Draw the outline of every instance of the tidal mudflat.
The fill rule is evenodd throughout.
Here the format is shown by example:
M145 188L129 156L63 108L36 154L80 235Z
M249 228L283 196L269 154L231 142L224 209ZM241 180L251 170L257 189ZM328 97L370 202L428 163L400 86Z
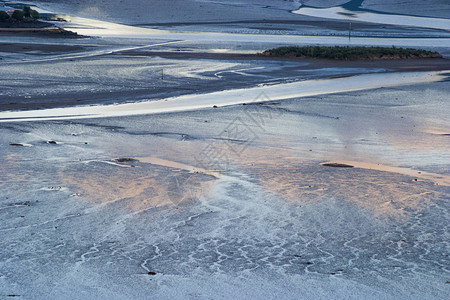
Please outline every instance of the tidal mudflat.
M439 50L445 58L439 59L376 61L338 61L260 57L255 53L278 46L309 43L346 45L349 41L343 21L330 18L329 9L353 9L338 1L324 1L325 18L301 15L302 8L317 13L320 7L302 7L299 1L198 1L175 1L187 10L170 12L166 3L154 6L162 13L149 12L155 20L133 11L139 6L112 1L110 5L83 0L75 4L64 1L36 1L38 8L73 16L64 27L90 37L77 38L0 35L0 267L0 298L46 299L445 299L450 292L449 254L450 184L449 61L449 34L443 29L417 27L411 39L411 24L387 24L378 38L372 34L374 23L356 21L361 27L359 43L366 45L390 44L390 32L399 46L419 45L420 49ZM275 32L255 21L264 18L288 29L298 20L296 31L318 32L317 37ZM209 32L195 30L209 28L210 8L219 18ZM359 8L383 10L383 4L368 1ZM439 17L436 9L427 9L424 17ZM263 32L242 33L254 24ZM127 7L128 18L116 12ZM385 13L399 12L386 5Z

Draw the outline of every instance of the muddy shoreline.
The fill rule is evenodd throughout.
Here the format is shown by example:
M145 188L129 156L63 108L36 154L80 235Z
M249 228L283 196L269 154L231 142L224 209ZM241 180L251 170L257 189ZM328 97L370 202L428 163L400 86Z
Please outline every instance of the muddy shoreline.
M52 28L0 28L0 36L10 36L15 37L19 36L30 37L53 38L88 38L87 36L79 35L77 33L59 28L50 27Z
M195 53L191 52L134 50L98 56L94 59L71 59L70 56L54 62L32 62L35 67L51 70L59 65L66 69L71 61L86 64L85 67L70 67L70 77L41 76L34 86L20 78L12 76L10 80L16 80L18 85L24 85L24 91L19 93L11 88L11 92L3 95L0 101L0 111L19 110L29 110L101 104L125 103L154 100L183 95L215 92L224 90L253 87L262 84L273 84L310 79L319 79L345 77L370 72L405 72L450 70L450 59L419 59L379 61L342 61L321 59L270 57L253 54L215 53ZM0 52L7 52L36 57L55 54L71 54L75 56L81 52L89 53L90 46L74 44L0 43ZM129 62L134 64L142 59L148 62L153 71L137 81L131 81L126 74L124 78L114 77L112 72L118 72L113 68L109 71L108 64ZM174 64L189 68L199 65L211 65L218 64L235 65L232 70L226 67L222 70L201 74L205 79L196 78L197 75L181 75L177 67L169 67ZM95 69L95 74L107 73L99 78L95 75L90 79L80 81L77 72L83 72ZM130 73L141 72L140 68L130 67ZM250 68L242 74L240 65ZM69 83L72 81L81 88L75 88ZM59 92L53 91L53 87L61 87ZM253 72L252 67L260 70Z
M308 69L329 68L388 68L397 71L429 71L446 70L450 68L450 59L444 58L403 59L377 60L356 60L348 61L342 60L320 59L293 57L285 57L267 56L256 54L215 53L173 52L145 51L124 51L119 54L122 55L156 57L175 59L202 59L225 60L250 60L285 61L304 62L310 64L304 67Z
M40 55L48 53L68 53L76 51L80 51L85 49L85 47L78 45L51 44L26 43L0 43L0 52L9 53L28 53L31 51L36 51L40 52L33 55Z
M281 45L350 44L349 39L332 37L346 32L348 23L328 21L309 23L303 20L321 20L290 13L301 1L261 0L178 0L92 1L45 0L34 2L44 9L93 19L71 20L63 28L98 38L70 39L45 32L0 32L0 233L0 296L39 299L189 299L422 299L445 299L449 293L448 260L450 246L448 224L450 213L449 91L450 59L420 59L377 61L345 61L264 57L255 53ZM430 48L449 56L448 32L401 26L355 24L368 38L351 40L351 44ZM121 25L174 22L170 30L154 30ZM209 21L239 20L228 28ZM418 11L437 6L417 2ZM286 35L289 29L306 35ZM255 27L267 29L263 35ZM264 18L274 26L264 25Z

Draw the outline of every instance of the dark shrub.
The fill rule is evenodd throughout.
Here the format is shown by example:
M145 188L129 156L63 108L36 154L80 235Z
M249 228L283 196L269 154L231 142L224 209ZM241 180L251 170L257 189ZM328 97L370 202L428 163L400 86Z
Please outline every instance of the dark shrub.
M14 19L18 20L19 21L23 20L24 15L22 11L18 10L15 10L12 15L11 17Z
M39 11L38 13L36 10L31 10L31 17L34 19L39 19L40 17Z
M10 17L5 11L0 11L0 21L8 20Z
M26 18L30 18L31 16L31 10L30 6L24 6L23 11L23 16Z

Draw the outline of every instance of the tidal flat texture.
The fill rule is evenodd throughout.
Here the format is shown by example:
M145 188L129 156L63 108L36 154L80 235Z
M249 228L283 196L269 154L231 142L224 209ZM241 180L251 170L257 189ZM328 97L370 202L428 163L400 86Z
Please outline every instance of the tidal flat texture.
M66 1L31 1L50 25L75 33L71 36L49 36L34 32L15 34L0 32L0 299L297 299L447 299L450 292L449 254L450 187L449 58L448 5L439 1L308 1L252 0L96 1L92 0ZM443 58L342 61L310 58L264 57L256 53L283 46L330 46L399 47L441 52ZM20 8L22 4L0 1L0 10Z

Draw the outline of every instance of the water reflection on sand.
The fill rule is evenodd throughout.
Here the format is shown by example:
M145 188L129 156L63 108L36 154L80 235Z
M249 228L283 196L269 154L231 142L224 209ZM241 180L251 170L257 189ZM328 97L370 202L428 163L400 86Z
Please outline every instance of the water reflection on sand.
M317 17L351 21L359 21L373 23L407 26L431 28L449 30L450 26L450 19L414 16L389 14L366 11L351 11L341 7L321 8L303 7L293 12L293 13L304 15Z
M276 100L344 92L405 85L419 83L440 81L445 79L446 71L436 71L432 72L403 72L367 74L331 79L310 80L241 89L235 89L203 94L193 94L152 101L111 105L98 105L23 111L16 112L12 111L0 112L0 122L12 122L67 119L77 119L127 116L195 110L217 106L225 106L252 102L264 93L266 99Z

